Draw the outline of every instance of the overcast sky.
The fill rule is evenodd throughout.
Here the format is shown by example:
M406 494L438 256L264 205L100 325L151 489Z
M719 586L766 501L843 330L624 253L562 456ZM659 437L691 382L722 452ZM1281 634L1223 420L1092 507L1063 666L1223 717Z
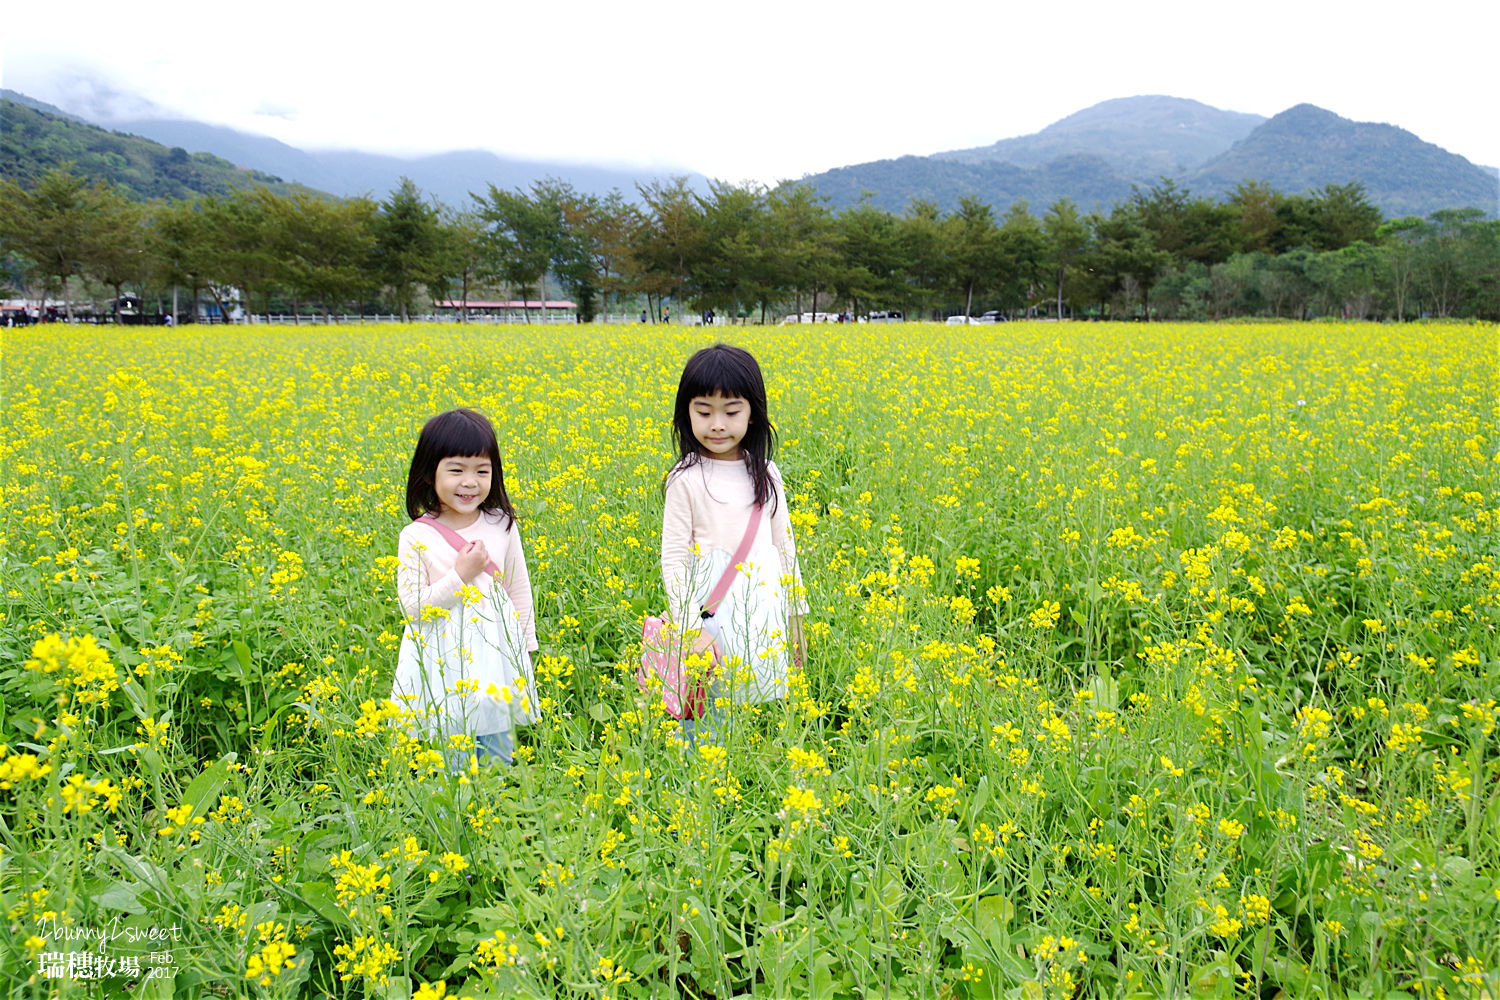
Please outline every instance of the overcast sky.
M1355 120L1392 123L1479 164L1500 165L1493 54L1500 14L1496 0L1428 0L1422 3L1261 0L1236 5L1189 0L998 3L988 0L929 0L901 5L790 0L715 3L695 0L386 3L348 4L279 0L237 4L150 0L134 4L73 0L61 8L30 1L11 5L0 42L4 86L82 114L110 100L121 116L186 117L268 135L302 148L352 148L405 155L476 147L519 158L693 169L717 178L771 183L867 160L976 146L1031 132L1104 99L1161 93L1267 117L1305 101Z

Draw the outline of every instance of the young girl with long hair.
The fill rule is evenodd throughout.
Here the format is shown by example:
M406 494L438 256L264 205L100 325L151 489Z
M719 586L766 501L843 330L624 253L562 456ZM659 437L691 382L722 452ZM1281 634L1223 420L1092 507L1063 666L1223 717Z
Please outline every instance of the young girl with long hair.
M804 651L801 623L807 610L781 474L773 459L775 432L768 415L764 380L755 358L742 348L720 344L695 352L684 368L675 398L673 433L679 458L667 475L660 557L670 620L685 632L700 630L692 648L717 651L708 704L725 697L736 703L757 704L785 696L789 664L802 662ZM756 507L762 511L748 553L723 601L706 616L703 605L747 531ZM705 725L713 729L717 721L711 707Z
M487 417L462 407L433 417L422 428L407 476L406 507L412 522L400 531L397 590L406 621L391 695L414 728L440 743L453 769L492 758L511 763L515 726L533 721L534 680L530 653L537 649L529 576L515 514L506 491L496 435Z

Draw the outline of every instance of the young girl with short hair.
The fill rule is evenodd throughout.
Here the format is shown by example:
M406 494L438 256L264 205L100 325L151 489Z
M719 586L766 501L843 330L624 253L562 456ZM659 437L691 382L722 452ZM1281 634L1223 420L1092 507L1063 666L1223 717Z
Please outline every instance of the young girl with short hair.
M537 649L529 577L514 511L506 491L496 435L487 417L464 407L434 416L422 428L408 473L406 508L412 520L400 533L396 590L406 619L391 699L405 710L405 719L442 746L452 768L493 758L509 765L512 759L514 726L534 721L534 682L530 653Z
M775 433L768 415L764 381L756 360L742 348L720 344L695 352L684 368L675 399L673 434L680 457L666 477L661 556L670 620L685 631L700 629L694 648L702 652L712 644L718 653L708 703L725 697L736 703L757 704L785 696L789 664L801 663L804 651L801 622L807 610L781 473L773 460ZM757 505L762 510L748 553L723 601L707 616L702 606L742 540ZM712 730L717 720L711 707L703 724Z

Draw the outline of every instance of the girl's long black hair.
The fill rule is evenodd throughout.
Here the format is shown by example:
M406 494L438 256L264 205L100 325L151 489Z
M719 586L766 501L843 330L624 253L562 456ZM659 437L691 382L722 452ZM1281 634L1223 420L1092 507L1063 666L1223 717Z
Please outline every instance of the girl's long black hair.
M506 490L496 434L488 418L470 408L458 408L437 415L429 419L421 430L408 475L406 494L406 506L409 516L414 520L426 514L436 515L442 509L435 490L435 476L439 463L450 457L488 457L492 465L491 489L479 508L483 512L500 511L514 524L516 517Z
M675 468L692 466L703 460L701 448L693 432L689 404L696 397L717 395L744 398L750 406L748 429L740 445L743 460L750 474L757 503L773 514L776 506L776 490L768 467L775 450L776 434L768 416L766 392L760 368L751 354L742 348L722 343L697 351L686 363L677 390L673 420L673 436L679 455Z

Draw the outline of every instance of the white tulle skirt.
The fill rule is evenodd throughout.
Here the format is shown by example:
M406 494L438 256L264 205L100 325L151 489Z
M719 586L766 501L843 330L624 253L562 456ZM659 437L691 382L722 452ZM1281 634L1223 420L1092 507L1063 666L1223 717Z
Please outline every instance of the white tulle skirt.
M790 637L787 632L788 602L781 580L780 557L774 548L752 549L715 614L702 622L686 621L683 628L700 627L716 638L722 657L722 668L716 672L714 692L737 703L757 704L785 697L790 656ZM730 553L718 550L701 556L689 568L680 584L689 598L681 606L699 610L729 561Z
M421 619L405 626L391 697L407 713L404 720L415 730L442 742L455 733L476 736L505 732L536 720L535 684L524 631L512 601L502 587L494 582L479 600L454 609L428 608Z

